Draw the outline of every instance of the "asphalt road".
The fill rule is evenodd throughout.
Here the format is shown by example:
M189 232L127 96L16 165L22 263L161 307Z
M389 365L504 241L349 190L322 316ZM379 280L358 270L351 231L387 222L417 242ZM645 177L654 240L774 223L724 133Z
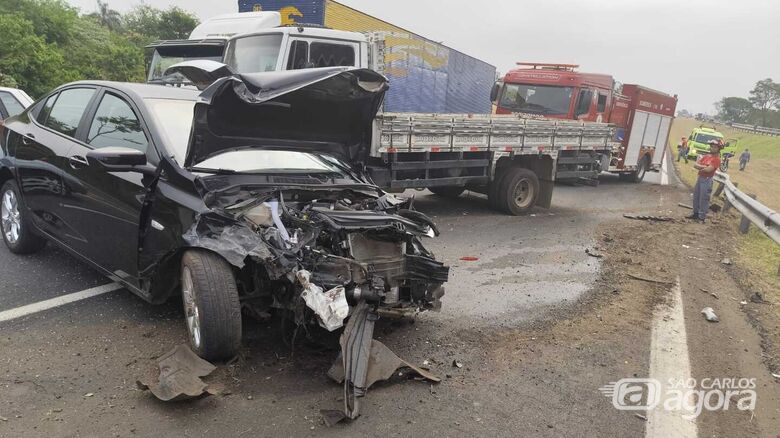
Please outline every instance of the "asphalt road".
M417 208L434 217L443 235L428 246L453 269L441 313L426 313L411 322L381 322L376 336L402 357L421 366L425 363L445 380L438 385L403 379L372 388L363 404L363 417L350 424L325 429L318 410L341 406L341 388L324 375L338 352L332 344L303 341L292 351L279 324L245 321L244 351L238 363L220 367L212 379L228 387L225 394L182 403L165 404L136 388L135 380L154 373L156 358L187 339L178 301L151 307L124 289L1 323L0 326L0 436L327 436L517 436L521 435L572 436L643 436L645 422L618 410L596 388L624 376L647 375L651 339L646 327L628 327L617 342L593 342L586 348L565 341L569 334L547 330L547 320L565 321L578 311L580 297L597 285L601 262L584 251L598 244L600 226L625 212L650 211L662 205L668 192L660 185L622 183L612 176L604 176L599 187L557 185L552 208L523 217L508 217L489 210L485 196L468 193L456 200L445 200L424 192L414 192ZM0 312L110 282L85 265L50 245L37 255L19 258L0 247ZM462 368L452 367L453 359L464 364ZM479 258L474 262L461 261L466 256Z

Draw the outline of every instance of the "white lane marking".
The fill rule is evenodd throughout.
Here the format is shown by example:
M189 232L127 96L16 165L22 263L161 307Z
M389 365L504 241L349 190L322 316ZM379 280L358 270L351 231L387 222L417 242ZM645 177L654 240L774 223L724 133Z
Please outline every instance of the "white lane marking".
M71 303L100 295L120 289L124 287L117 283L111 283L82 291L65 295L39 302L0 312L0 322L8 321Z
M664 157L661 170L661 174L660 183L662 186L669 185L669 169L667 157Z
M669 307L664 307L655 312L654 316L651 340L649 378L661 382L661 399L656 408L647 411L646 438L665 437L680 437L684 438L697 436L697 426L694 420L687 420L682 416L692 416L693 410L664 410L665 394L670 390L669 381L687 381L691 376L691 372L681 292L680 281L677 276Z

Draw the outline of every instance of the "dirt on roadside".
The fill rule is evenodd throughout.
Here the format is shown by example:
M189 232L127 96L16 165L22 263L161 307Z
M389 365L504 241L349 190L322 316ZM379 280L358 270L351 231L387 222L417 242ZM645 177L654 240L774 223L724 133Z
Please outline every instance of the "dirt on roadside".
M671 189L663 204L642 214L673 217L673 221L635 220L620 217L602 225L591 255L603 258L600 278L594 288L575 305L556 310L556 317L531 326L502 332L495 350L496 358L510 366L534 352L535 368L572 370L572 361L579 364L585 378L606 369L604 383L630 377L647 377L649 360L647 354L654 308L664 305L674 282L679 278L682 290L692 372L695 378L756 378L758 401L755 412L729 411L704 412L697 421L700 434L714 436L774 436L780 425L780 380L770 376L778 367L777 319L768 316L777 316L777 307L771 303L755 303L754 288L743 287L744 271L734 263L737 245L732 216L715 215L704 225L683 219L690 211L676 205L688 199L687 189ZM716 324L707 322L700 312L705 307L713 307L722 321Z

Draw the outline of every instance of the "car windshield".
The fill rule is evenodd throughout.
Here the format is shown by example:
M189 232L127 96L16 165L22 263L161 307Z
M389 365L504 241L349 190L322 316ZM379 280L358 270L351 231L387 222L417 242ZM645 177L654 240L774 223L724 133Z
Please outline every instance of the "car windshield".
M539 114L550 114L555 115L568 114L573 91L573 87L550 86L517 84L506 84L499 105L501 107L516 112L523 112Z
M249 36L235 39L228 46L225 58L225 63L238 73L250 73L270 71L276 70L277 63L280 51L282 39L282 34L267 34L261 35Z
M720 140L723 138L713 135L699 133L694 140L698 143L706 144L711 141L714 140Z
M166 69L175 64L186 61L201 60L209 60L222 62L223 52L224 48L221 46L185 46L181 47L160 47L155 49L152 55L147 79L150 83L162 80ZM165 78L167 82L178 83L190 83L185 77L178 73Z
M312 152L285 150L257 149L227 151L198 163L194 169L196 171L200 170L205 172L222 171L245 173L272 174L304 174L308 175L319 174L331 175L336 178L354 180L359 183L346 164L331 156Z

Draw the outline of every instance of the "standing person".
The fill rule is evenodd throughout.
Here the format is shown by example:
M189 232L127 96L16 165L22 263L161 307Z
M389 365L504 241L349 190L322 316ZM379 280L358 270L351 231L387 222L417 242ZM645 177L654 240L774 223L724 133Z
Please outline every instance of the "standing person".
M680 142L677 147L678 153L677 162L681 162L679 161L684 158L687 164L687 152L688 154L687 145L687 138L683 136Z
M700 155L693 167L699 171L693 195L693 215L686 217L704 223L709 208L714 176L720 165L720 152L723 146L722 142L715 140L709 141L710 149L710 154Z
M740 171L744 171L747 165L751 158L751 155L748 149L746 148L740 156Z

